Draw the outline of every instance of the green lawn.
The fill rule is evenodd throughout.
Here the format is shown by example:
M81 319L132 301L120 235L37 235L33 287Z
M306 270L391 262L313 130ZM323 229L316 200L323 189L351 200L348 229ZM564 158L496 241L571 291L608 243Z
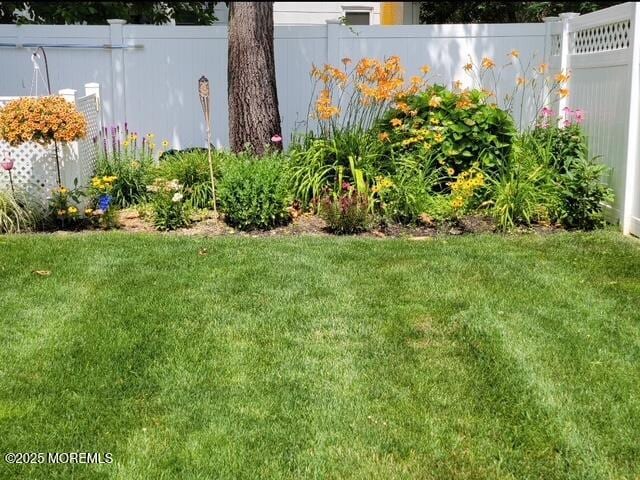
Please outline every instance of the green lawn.
M0 479L41 479L380 478L637 479L640 475L640 242L610 231L591 234L451 237L424 241L341 238L195 238L121 233L0 237L0 452L111 452L111 465L9 465L0 459ZM37 276L32 270L51 270L51 276Z

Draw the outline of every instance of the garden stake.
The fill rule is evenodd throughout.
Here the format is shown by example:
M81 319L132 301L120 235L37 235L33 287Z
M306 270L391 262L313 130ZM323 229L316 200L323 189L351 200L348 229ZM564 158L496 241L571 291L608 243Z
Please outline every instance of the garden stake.
M198 89L200 101L203 111L205 121L207 136L208 164L209 163L210 176L212 189L213 207L214 212L217 216L217 210L215 194L215 187L213 170L211 152L211 140L210 117L210 91L208 79L203 74L198 81Z
M6 155L1 165L3 169L7 171L9 175L10 184L12 193L15 197L15 194L14 185L12 177L12 170L14 166L14 162L9 155Z

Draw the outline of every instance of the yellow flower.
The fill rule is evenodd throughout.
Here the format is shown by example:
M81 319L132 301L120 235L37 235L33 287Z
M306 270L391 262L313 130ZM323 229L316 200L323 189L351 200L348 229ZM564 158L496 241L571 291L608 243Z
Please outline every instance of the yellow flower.
M541 74L543 74L547 72L549 67L549 65L545 63L543 63L539 65L537 71Z
M411 117L415 117L417 115L418 111L417 109L413 109L415 110L411 110L410 109L409 114Z
M78 210L76 207L72 206L71 206L69 207L68 208L68 213L71 215L77 214Z
M394 127L397 127L403 124L402 120L397 118L394 118L390 120L390 124Z
M519 50L513 49L508 55L512 57L513 58L519 58L520 54Z
M492 59L488 57L484 57L482 60L482 67L486 69L491 69L495 67L495 63Z
M387 132L382 132L380 133L379 133L378 137L380 141L389 141L389 133Z
M462 89L462 82L461 80L457 80L453 82L453 85L455 89Z
M84 210L84 212L86 216L88 216L92 214L93 210L94 209L88 208Z
M428 105L433 108L438 108L441 104L442 99L438 96L432 96L429 101Z
M449 176L453 176L455 173L455 172L454 168L450 167L447 170L447 172Z
M568 88L562 88L558 90L558 91L560 98L564 98L568 96L570 92Z
M427 74L429 73L431 69L429 65L423 65L420 69L421 72L426 75Z
M554 76L555 81L559 83L564 83L568 81L569 79L569 74L567 74L560 72Z
M463 68L467 72L472 70L473 68L473 64L469 62L470 63L465 64Z
M517 86L521 86L525 84L526 84L526 79L522 76L518 76L516 79L516 84Z
M57 215L60 217L62 217L66 215L66 211L65 209L61 209L57 211Z
M430 119L430 123L433 125L437 125L441 122L440 121L437 117L431 117Z
M451 204L451 206L455 209L459 209L464 206L464 200L462 197L458 196L456 196L453 200Z
M162 145L164 149L165 147L165 149L169 147L169 141L167 140L163 140Z
M440 133L436 133L433 138L436 143L442 143L444 140L444 136Z

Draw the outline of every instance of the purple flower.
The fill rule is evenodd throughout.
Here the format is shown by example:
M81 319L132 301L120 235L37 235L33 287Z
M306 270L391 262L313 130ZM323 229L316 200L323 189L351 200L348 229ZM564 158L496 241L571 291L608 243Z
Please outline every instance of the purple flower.
M555 112L551 109L545 106L544 108L543 106L541 113L543 117L549 117L553 116Z

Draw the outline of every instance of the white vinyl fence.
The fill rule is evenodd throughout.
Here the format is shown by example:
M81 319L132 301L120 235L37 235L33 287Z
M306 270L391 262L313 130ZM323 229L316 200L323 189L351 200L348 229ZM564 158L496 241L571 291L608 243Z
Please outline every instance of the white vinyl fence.
M609 211L613 219L620 219L625 233L640 235L640 215L638 153L637 139L639 134L640 38L637 33L639 7L634 3L627 3L587 15L563 14L561 18L550 18L539 24L384 26L346 27L335 22L320 26L276 26L275 31L275 50L279 103L285 142L295 130L304 130L312 89L309 72L312 65L339 64L342 57L350 57L354 62L365 56L381 59L393 55L400 56L409 76L417 73L421 65L429 64L436 77L431 80L450 85L455 79L470 83L462 68L470 57L477 65L485 55L494 59L499 67L508 62L507 53L517 49L523 62L549 63L554 71L571 71L570 96L554 106L559 110L564 106L585 110L591 151L612 169L609 181L616 193L616 200ZM175 148L205 145L205 131L197 93L197 80L203 74L209 78L212 90L213 140L218 147L228 145L227 112L227 27L125 25L123 21L113 20L104 26L28 26L0 25L0 94L16 96L33 94L33 69L30 56L36 46L44 46L48 56L52 90L68 86L80 90L84 81L100 82L103 126L128 123L129 130L141 133L154 133L159 141L166 139ZM498 85L501 96L513 87L518 71L509 68L504 70ZM528 98L524 103L524 116L529 119L535 113Z
M616 196L609 212L611 219L620 219L624 232L640 236L640 181L638 165L638 147L640 100L638 93L640 86L640 35L638 22L640 11L638 3L626 3L586 15L564 14L558 19L550 19L547 47L552 71L566 70L572 73L569 83L570 94L566 101L566 106L586 111L585 127L589 140L591 154L598 156L600 161L610 167L609 183L614 190Z
M31 26L0 25L0 95L30 95L32 88L33 68L30 55L36 45L45 45L53 90L65 87L81 89L85 81L100 83L105 127L127 121L130 129L142 133L154 133L159 140L167 139L175 148L206 145L203 118L197 94L197 81L202 74L209 78L212 91L212 118L214 144L228 146L227 82L227 27L126 25L114 19L109 26ZM312 65L332 64L340 66L342 57L350 57L355 62L365 56L381 58L399 55L409 75L419 74L420 65L429 64L437 81L449 84L455 79L468 80L462 68L470 56L478 64L484 56L494 57L499 65L508 61L507 53L513 49L521 50L523 59L535 56L542 62L545 45L545 24L490 25L374 26L349 28L336 23L320 26L276 26L275 31L275 50L279 103L285 141L306 121L313 86L309 75ZM505 91L514 85L516 72L508 69L500 82Z

